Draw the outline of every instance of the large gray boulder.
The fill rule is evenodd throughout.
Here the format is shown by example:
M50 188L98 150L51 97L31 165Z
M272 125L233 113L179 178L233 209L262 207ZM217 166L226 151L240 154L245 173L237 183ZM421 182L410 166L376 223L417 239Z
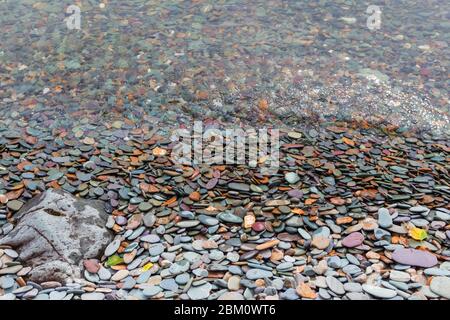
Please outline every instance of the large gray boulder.
M29 201L14 217L17 222L14 230L0 240L0 245L10 245L19 252L19 259L32 268L29 275L31 280L36 282L53 281L66 282L67 278L77 279L81 278L82 263L84 259L101 257L105 247L112 241L113 235L105 226L107 215L101 201L94 201L77 198L64 191L49 189Z

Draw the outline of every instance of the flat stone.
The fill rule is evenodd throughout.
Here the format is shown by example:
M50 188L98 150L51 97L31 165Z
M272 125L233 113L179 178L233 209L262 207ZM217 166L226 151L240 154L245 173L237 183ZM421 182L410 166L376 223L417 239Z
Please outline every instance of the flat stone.
M330 239L326 237L320 236L314 236L312 240L311 244L315 247L322 250L327 248L330 244Z
M253 280L267 278L271 278L273 275L274 274L270 271L259 269L249 269L246 273L246 278L250 280Z
M185 221L180 221L176 223L176 226L182 228L191 228L196 226L200 224L200 221L196 220L183 220Z
M251 228L256 232L260 232L265 230L266 228L265 224L263 223L264 222L258 221L254 223Z
M157 243L161 241L160 237L158 235L154 234L148 234L150 235L142 236L139 240L141 241L151 243Z
M354 233L351 233L342 240L342 244L343 246L351 248L356 247L362 244L364 239L364 237L361 233L357 232L352 232Z
M33 286L27 285L25 286L23 286L18 288L11 292L15 294L15 295L22 294L33 289Z
M161 287L159 286L153 285L149 287L148 287L143 290L143 295L150 298L158 294L163 291Z
M303 220L304 219L300 216L293 216L291 217L285 221L285 223L287 226L294 227L300 227L304 225Z
M371 285L365 284L363 284L362 287L365 292L368 293L373 296L379 298L389 299L394 297L397 295L396 291L389 289L379 287Z
M223 294L216 300L245 300L244 296L240 293L238 292L227 292Z
M3 289L8 289L13 287L15 283L15 281L13 277L9 276L4 276L0 278L0 287Z
M185 210L184 210L179 213L179 216L185 219L195 219L195 214L193 212Z
M112 255L119 249L121 242L119 239L116 239L107 246L104 253L105 256L108 257Z
M172 278L170 279L163 279L160 284L160 287L165 290L176 292L178 290L178 286L177 282L173 279Z
M409 282L411 278L410 274L409 274L406 272L404 272L396 270L391 270L389 275L389 279L396 281L403 282Z
M380 208L378 211L378 223L380 227L384 228L388 228L392 226L393 222L393 221L388 209L384 208Z
M12 293L8 293L0 296L0 301L7 301L16 300L16 296Z
M290 204L290 201L288 200L284 200L280 199L278 200L272 200L266 201L265 205L269 207L276 206L286 206Z
M232 182L228 184L228 187L233 190L246 192L250 191L250 186L246 184L240 183L239 183Z
M359 292L349 292L345 295L350 299L348 300L369 300L369 296L366 295L366 294Z
M447 299L450 299L450 277L437 276L432 278L430 285L430 290L434 293L438 295Z
M116 272L111 278L112 281L119 281L125 278L129 275L129 271L125 269L124 269Z
M303 192L297 189L292 189L288 191L288 195L293 198L301 199L303 196Z
M361 284L360 284L356 282L348 282L344 284L344 288L346 292L362 292L362 288Z
M299 234L302 238L306 240L310 240L311 239L311 235L305 230L301 228L298 228L297 230Z
M441 268L428 268L424 270L424 274L428 275L429 276L445 276L450 277L450 270L443 269L441 264Z
M354 275L359 273L362 272L361 268L355 265L350 264L345 266L342 269L343 272L352 275Z
M420 250L407 248L399 248L394 251L392 255L392 259L398 263L406 265L428 268L432 267L438 263L436 256L431 253L427 251Z
M293 267L293 263L291 262L284 262L277 265L276 269L279 271L284 271L291 270Z
M21 201L17 200L12 200L7 203L7 207L11 210L15 212L19 211L22 207L25 204Z
M100 266L99 262L95 259L87 259L83 261L83 264L86 270L91 273L96 273L99 271L100 267Z
M289 172L285 174L285 178L288 183L293 184L298 183L296 182L300 181L300 177L294 172Z
M123 284L122 289L126 290L130 290L133 289L136 284L137 283L135 279L131 277L127 277L123 282Z
M105 294L100 292L93 292L89 293L85 293L81 295L81 300L104 300L105 296Z
M54 281L46 281L48 282L44 282L40 283L40 285L43 289L56 288L61 287L62 285L61 283Z
M222 251L216 250L212 250L209 255L209 258L212 260L216 261L220 260L224 258L224 253Z
M164 245L160 243L156 243L158 244L154 244L149 247L149 252L151 256L157 256L164 252Z
M274 247L275 246L279 243L280 243L280 240L276 239L274 239L269 241L268 241L264 243L260 244L255 247L256 250L263 250Z
M212 217L205 215L200 215L199 214L198 219L202 224L209 226L214 226L218 224L219 224L219 220L213 217Z
M201 300L205 299L209 297L212 286L210 283L206 283L204 284L199 286L191 287L188 291L187 293L191 300Z
M25 293L22 297L24 299L32 299L36 297L38 295L39 291L39 290L35 288Z
M241 278L238 276L231 276L228 280L227 285L228 289L232 291L236 291L239 290L240 286L240 282Z
M10 257L14 259L18 258L19 256L19 255L15 250L9 249L4 249L4 254L5 254Z
M105 281L110 279L111 278L111 274L109 270L103 267L100 267L100 268L97 274L98 274L100 279Z
M49 295L44 293L45 294L39 294L32 300L39 300L44 301L49 300Z
M337 256L332 256L327 259L327 263L329 267L333 268L338 269L342 267L342 260Z
M190 275L186 273L184 273L176 276L175 279L176 283L180 285L184 285L189 282L190 276Z
M426 207L422 206L414 206L416 207L412 207L408 210L414 213L420 213L427 212L430 210Z
M14 265L16 266L12 266L0 269L0 275L13 274L15 274L20 271L24 267L21 265Z
M239 224L243 222L243 218L240 217L231 213L225 212L224 212L217 215L218 219L224 222L232 223L236 223Z
M51 291L49 295L49 300L62 300L66 297L67 293L66 291Z
M327 276L326 279L326 283L329 289L335 293L341 295L345 294L345 290L343 285L339 280L332 276Z
M146 213L143 217L143 221L145 226L150 227L151 227L155 224L156 220L156 216L152 213Z

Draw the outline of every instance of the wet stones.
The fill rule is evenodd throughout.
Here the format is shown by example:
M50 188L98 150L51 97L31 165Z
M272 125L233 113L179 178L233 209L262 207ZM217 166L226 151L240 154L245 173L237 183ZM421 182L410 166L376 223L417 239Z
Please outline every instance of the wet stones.
M448 192L445 173L435 168L446 165L444 154L446 142L429 138L376 135L372 131L340 126L308 130L296 136L282 134L279 173L267 176L258 173L260 163L238 165L206 165L175 167L170 161L171 143L159 137L150 135L145 128L130 129L128 122L122 122L120 130L111 125L114 134L90 135L92 144L79 145L76 139L58 139L58 144L39 149L38 155L18 152L28 161L20 164L17 156L0 158L0 232L2 236L14 231L14 224L8 221L18 213L6 205L15 200L26 203L30 196L50 184L82 198L103 200L107 219L105 223L114 235L96 257L83 258L80 283L36 284L28 283L28 274L33 271L20 260L20 253L7 246L0 248L0 294L9 299L152 299L221 299L291 300L308 299L446 299L438 277L448 277L445 260L448 255ZM399 249L420 251L419 262L410 261L412 255L398 253ZM426 238L415 236L414 227L426 232ZM21 186L21 194L11 192L15 186Z

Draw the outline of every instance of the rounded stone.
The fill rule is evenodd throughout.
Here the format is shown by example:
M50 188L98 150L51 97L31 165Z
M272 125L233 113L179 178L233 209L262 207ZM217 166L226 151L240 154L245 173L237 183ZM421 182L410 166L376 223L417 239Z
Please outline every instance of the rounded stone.
M392 280L402 282L409 282L411 278L409 273L405 272L396 270L391 270L391 271L389 275L389 279Z
M388 209L384 208L380 208L378 211L378 222L379 226L383 228L387 228L391 227L393 223L392 218L390 214Z
M162 291L162 288L158 286L152 286L145 288L143 291L143 295L146 297L152 297L158 294Z
M345 290L343 285L339 280L332 276L327 276L326 279L326 283L329 289L335 293L341 295L345 294Z
M103 293L99 292L92 292L90 293L85 293L81 295L81 300L102 300L106 297L105 296Z
M121 243L120 239L116 239L107 246L104 253L106 257L113 255L119 248Z
M223 294L216 300L245 300L244 296L240 293L238 292L227 292Z
M256 222L252 225L252 229L256 232L261 232L265 230L266 228L264 223L262 222L258 221Z
M294 184L300 181L300 177L294 172L289 172L285 174L285 178L288 183L290 184Z
M438 262L436 256L431 253L427 251L408 248L399 248L394 251L392 255L392 259L398 263L406 265L428 268L435 266Z
M273 276L273 273L270 271L259 269L249 269L246 273L246 278L250 280L254 280L258 279L269 278Z
M122 280L128 276L129 275L129 271L125 269L124 270L120 270L115 273L111 278L112 281L118 281Z
M234 291L235 291L239 290L240 286L240 282L241 278L238 276L231 276L228 280L227 286L229 290Z
M189 297L193 300L202 300L208 298L208 297L210 294L210 290L212 289L212 285L209 283L205 283L205 284L198 286L194 286L189 289L187 293Z
M361 233L357 232L352 232L354 233L351 233L342 240L342 244L343 246L351 248L359 246L363 243L364 237Z
M434 293L438 295L447 299L450 299L450 277L438 276L437 277L433 277L431 282L430 285L430 290Z
M371 285L365 284L363 284L362 287L365 292L368 293L373 296L379 298L389 299L395 297L397 294L397 292L393 290L379 287Z

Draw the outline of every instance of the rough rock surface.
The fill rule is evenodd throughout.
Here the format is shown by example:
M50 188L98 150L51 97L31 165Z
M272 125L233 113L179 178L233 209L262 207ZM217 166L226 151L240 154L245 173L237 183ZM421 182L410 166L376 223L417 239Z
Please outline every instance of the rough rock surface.
M113 237L105 226L107 215L103 208L103 202L79 199L64 191L49 189L29 201L14 217L17 222L15 229L0 241L0 245L10 245L20 253L19 258L26 264L33 268L30 274L30 280L37 282L56 280L65 282L69 278L81 278L81 267L83 259L96 258L101 256L105 247L112 241Z

